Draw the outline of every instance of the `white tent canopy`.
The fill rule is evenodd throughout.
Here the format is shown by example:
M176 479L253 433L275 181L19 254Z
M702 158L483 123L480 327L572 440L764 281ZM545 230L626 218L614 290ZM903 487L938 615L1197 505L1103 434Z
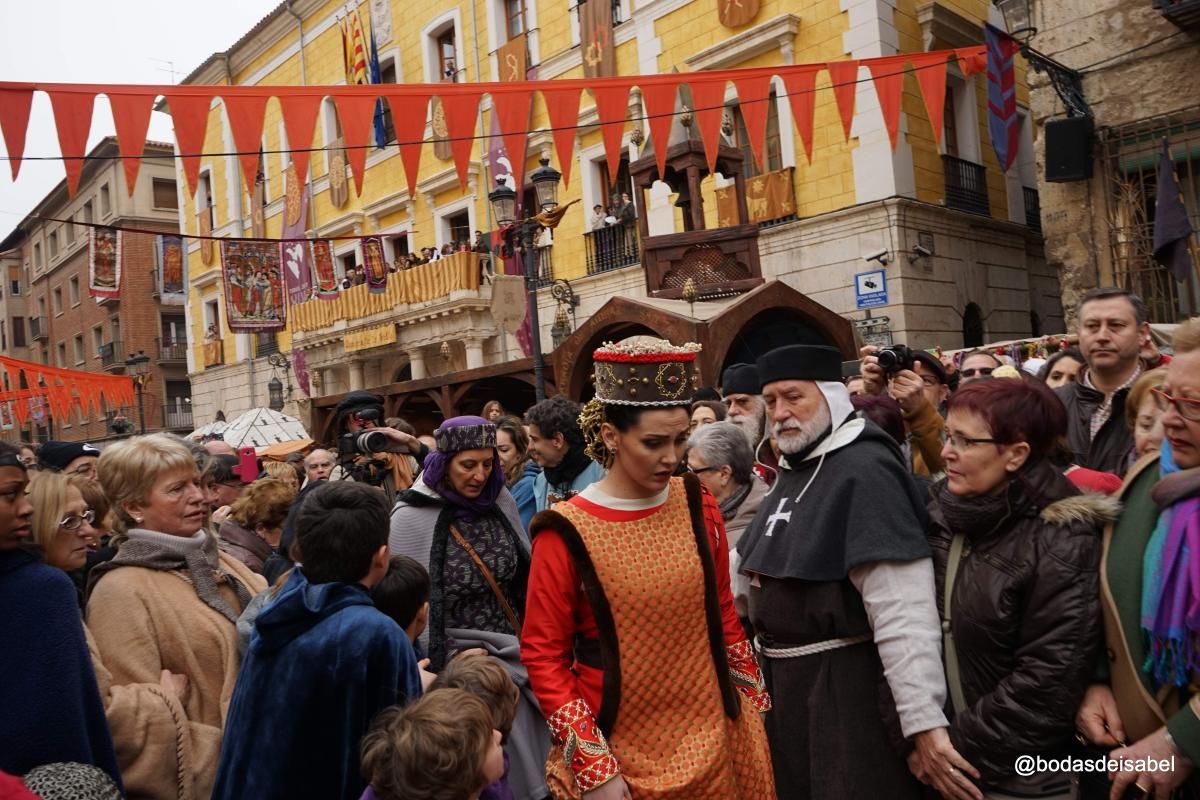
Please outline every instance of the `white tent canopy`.
M274 444L310 438L303 425L298 419L267 408L260 407L247 411L229 422L222 433L224 441L233 447L252 446L259 448Z
M186 437L189 441L199 442L207 437L222 434L229 424L224 421L214 421L196 429Z

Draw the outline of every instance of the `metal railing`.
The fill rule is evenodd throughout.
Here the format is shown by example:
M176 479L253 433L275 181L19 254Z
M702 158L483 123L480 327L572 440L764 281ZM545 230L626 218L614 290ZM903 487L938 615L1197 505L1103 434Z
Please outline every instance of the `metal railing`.
M983 215L990 215L985 167L981 165L946 155L942 156L945 178L945 203L947 207Z
M637 228L635 224L607 226L583 233L585 242L587 274L593 274L640 264L640 248Z
M102 344L99 349L98 353L102 367L124 366L125 362L125 353L122 341L114 341Z
M163 407L163 428L172 429L181 429L185 428L189 430L193 428L193 416L191 408L183 405L167 405Z
M48 339L49 333L48 320L44 317L38 316L29 318L29 322L31 338L35 340L42 339Z
M1042 229L1041 225L1040 210L1040 200L1038 191L1030 187L1023 187L1023 196L1025 215L1025 222L1026 226L1040 233Z
M186 361L188 346L186 342L180 342L167 338L160 339L156 338L157 360L161 362L172 361Z

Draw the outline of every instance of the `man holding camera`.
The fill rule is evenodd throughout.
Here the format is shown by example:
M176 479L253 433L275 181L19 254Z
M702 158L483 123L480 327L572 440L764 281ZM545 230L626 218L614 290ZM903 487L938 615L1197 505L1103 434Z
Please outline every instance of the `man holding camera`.
M864 392L868 394L890 394L901 407L910 451L910 468L913 474L922 477L933 477L944 471L945 463L942 457L945 423L939 410L950 394L947 373L939 360L928 352L897 345L882 352L872 345L861 348Z
M397 493L411 487L414 477L414 466L409 454L415 455L419 464L422 459L422 445L412 436L383 426L383 398L370 392L360 390L351 392L337 405L338 453L339 464L354 481L368 483L382 489L389 503L394 503Z

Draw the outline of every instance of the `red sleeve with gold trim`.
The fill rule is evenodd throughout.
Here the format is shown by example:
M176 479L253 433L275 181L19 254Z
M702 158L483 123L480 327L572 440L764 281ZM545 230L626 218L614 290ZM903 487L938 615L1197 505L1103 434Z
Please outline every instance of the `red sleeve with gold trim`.
M729 548L723 519L716 501L706 489L703 496L705 524L712 539L713 553L727 654L731 678L735 686L757 711L764 712L771 708L771 701L766 689L761 670L751 644L737 615L729 580Z
M591 709L583 699L577 699L559 708L547 721L554 739L562 746L565 762L574 775L580 791L586 793L608 782L619 774L617 762L596 722Z

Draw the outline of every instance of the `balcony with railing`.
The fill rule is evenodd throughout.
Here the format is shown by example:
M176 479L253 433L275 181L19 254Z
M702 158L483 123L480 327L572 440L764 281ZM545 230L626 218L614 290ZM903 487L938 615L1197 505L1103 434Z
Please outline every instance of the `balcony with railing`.
M193 430L193 416L190 404L180 403L169 404L163 407L163 428L169 430Z
M1153 0L1153 6L1169 21L1182 29L1195 29L1200 27L1200 0Z
M990 209L985 168L981 165L947 155L942 156L945 179L945 203L946 207L982 215L990 215Z
M168 337L156 338L157 361L160 363L175 363L186 362L187 358L187 350L188 346L186 342L177 341Z
M1030 187L1023 187L1023 198L1025 214L1025 225L1031 229L1040 233L1042 229L1040 215L1040 200L1038 191Z
M638 230L635 224L617 224L596 229L584 233L587 274L591 275L641 264Z
M224 364L224 342L220 339L211 339L205 341L203 347L203 363L206 368L210 367L221 366Z
M102 368L108 370L124 367L126 357L122 341L115 341L102 344L97 352L100 359Z
M49 335L49 329L47 317L37 316L29 318L30 332L33 340L48 339Z

